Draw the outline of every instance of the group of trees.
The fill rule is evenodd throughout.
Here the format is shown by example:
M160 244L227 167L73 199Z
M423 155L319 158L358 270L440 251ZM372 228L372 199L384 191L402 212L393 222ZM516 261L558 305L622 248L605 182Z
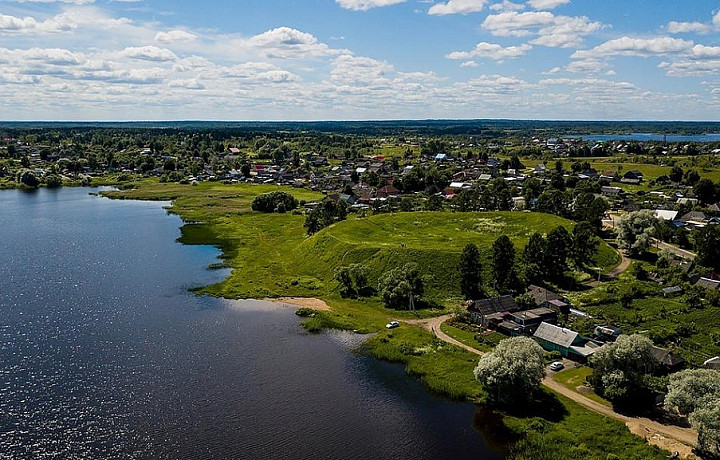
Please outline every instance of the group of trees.
M265 193L258 195L254 198L251 204L251 210L266 213L274 213L272 212L283 213L295 209L298 205L298 201L292 194L282 191L272 191L274 192Z
M397 309L410 309L412 305L421 301L424 291L424 281L417 264L410 263L386 272L380 279L378 283L378 291L386 307Z
M368 284L368 276L365 267L359 264L350 264L352 265L340 267L336 273L335 278L339 283L341 296L353 298L370 295L372 291Z
M308 235L312 235L332 224L339 221L345 220L347 216L347 204L343 201L334 201L330 199L325 199L316 207L307 213L304 225Z
M528 242L523 251L523 258L526 278L532 282L536 282L545 280L559 282L563 280L565 272L570 268L570 261L578 267L583 268L589 264L596 253L599 242L591 225L586 222L580 222L573 229L572 234L563 226L559 226L554 229L545 237L537 232L531 235Z
M559 226L550 231L546 237L537 232L531 235L522 253L522 273L516 265L516 249L512 241L505 235L498 237L492 245L491 273L493 287L500 292L519 290L524 281L534 283L545 281L563 282L565 272L570 270L570 262L581 268L588 265L596 253L599 242L590 224L582 222L575 226L571 234L564 226ZM466 299L478 299L484 294L484 283L480 250L471 242L464 248L459 261L458 270L460 274L460 291Z

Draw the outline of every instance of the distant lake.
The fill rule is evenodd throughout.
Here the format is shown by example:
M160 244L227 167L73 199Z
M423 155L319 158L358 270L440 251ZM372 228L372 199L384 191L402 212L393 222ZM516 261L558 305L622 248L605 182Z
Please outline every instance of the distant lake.
M161 209L165 203L113 201L87 194L92 189L65 188L57 190L0 191L0 410L0 458L17 459L240 459L244 458L333 459L496 459L501 457L476 427L482 422L473 405L450 402L427 393L417 380L406 375L402 366L380 362L353 351L361 337L335 331L312 336L302 330L293 309L260 301L233 301L193 296L187 289L221 280L228 272L206 270L219 254L217 248L176 244L181 220Z
M720 142L720 134L686 135L669 135L646 133L631 133L627 134L611 134L575 135L563 136L564 138L573 139L583 139L589 141L599 142L619 140L620 141L636 141L640 142L655 141L661 142L665 140L668 142Z

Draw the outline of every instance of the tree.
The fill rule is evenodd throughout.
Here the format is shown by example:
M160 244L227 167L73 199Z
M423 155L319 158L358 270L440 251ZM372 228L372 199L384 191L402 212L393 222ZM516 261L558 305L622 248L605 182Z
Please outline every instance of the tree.
M657 220L652 210L642 210L629 213L620 217L617 222L618 236L618 246L623 249L627 249L630 254L636 256L642 253L650 247L651 242L651 238L655 231Z
M698 198L701 203L706 204L711 204L715 202L716 196L716 191L715 184L709 179L705 178L700 180L694 185L693 190L694 195Z
M482 356L474 372L475 377L488 392L492 400L501 405L509 405L525 401L531 398L538 389L545 374L544 353L541 347L533 340L527 337L516 337L501 341L493 351Z
M595 235L593 227L587 222L581 222L575 226L572 233L572 259L578 267L582 267L586 266L597 252L599 241Z
M410 309L411 299L415 302L419 302L424 292L424 284L418 268L417 264L411 263L386 272L380 279L378 285L378 291L383 299L386 307L397 309Z
M459 269L461 278L460 285L461 291L466 299L475 299L479 298L481 294L482 274L482 266L480 260L480 252L475 244L469 243L464 248L460 258Z
M720 245L720 228L715 225L709 225L695 232L695 248L697 252L697 263L703 266L716 269L720 269Z
M562 279L568 268L568 259L571 253L573 241L565 226L558 226L549 233L547 237L547 247L544 260L545 269L550 277L554 280L558 281Z
M539 233L535 231L530 237L523 251L523 258L526 278L531 282L535 283L543 280L547 274L547 268L545 265L545 254L547 250L547 243L544 237Z
M605 397L615 404L624 405L634 405L646 402L649 393L647 386L647 376L657 368L657 362L652 353L653 344L648 338L639 334L632 335L621 335L615 343L607 344L595 352L590 361L593 367L593 373L590 379L596 392Z
M26 169L25 169L18 172L16 178L18 182L28 187L34 188L38 187L40 182L34 172Z
M493 211L497 210L502 211L508 211L512 209L513 203L510 188L505 180L501 178L497 178L492 180L482 194L482 201L486 210Z
M56 174L48 174L44 179L45 184L49 188L56 188L61 186L62 184L62 180L60 176Z
M690 415L689 420L691 424L698 432L698 449L705 458L716 458L720 457L720 399L716 399L699 408Z
M512 279L514 275L515 252L515 248L513 243L505 234L496 239L492 246L493 252L493 280L497 289L505 289L512 284Z
M355 298L368 292L368 279L366 270L361 264L352 264L348 266L340 267L336 273L335 278L340 284L340 292L342 297L348 297Z
M706 405L714 400L720 400L720 373L715 370L707 369L688 369L673 374L669 377L668 392L665 398L664 404L666 410L687 416L699 408Z
M542 183L538 179L534 177L529 177L523 184L523 195L527 204L528 208L531 206L533 200L537 199L540 195L542 191Z
M332 224L339 221L345 220L347 215L347 204L342 201L335 202L335 201L326 198L321 204L307 214L304 226L307 230L308 235L311 235Z
M674 182L676 183L680 183L683 179L684 173L683 169L679 166L675 165L677 166L673 166L669 175L669 179Z
M425 205L425 210L430 211L438 211L442 210L443 206L443 198L439 195L433 194L426 200Z
M298 206L298 201L295 197L288 193L283 191L273 191L275 192L264 193L256 196L251 203L251 210L265 213L280 212L285 212L294 209Z

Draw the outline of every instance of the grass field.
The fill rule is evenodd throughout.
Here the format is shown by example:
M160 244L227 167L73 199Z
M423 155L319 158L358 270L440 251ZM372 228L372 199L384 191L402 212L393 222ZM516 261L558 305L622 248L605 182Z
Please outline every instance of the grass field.
M569 389L578 393L577 387L584 385L586 379L592 372L591 368L584 366L580 366L578 367L570 368L557 373L553 377L554 380L562 384ZM613 405L593 392L582 392L583 396L610 407Z

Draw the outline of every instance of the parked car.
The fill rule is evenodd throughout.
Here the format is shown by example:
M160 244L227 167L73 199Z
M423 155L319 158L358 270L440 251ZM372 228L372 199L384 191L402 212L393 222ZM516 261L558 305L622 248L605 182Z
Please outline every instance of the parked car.
M551 371L559 371L563 369L564 369L564 364L561 362L558 361L551 363L549 368L550 368Z
M395 328L400 326L398 325L400 325L398 321L396 321L392 320L394 321L390 321L385 327L389 329Z

